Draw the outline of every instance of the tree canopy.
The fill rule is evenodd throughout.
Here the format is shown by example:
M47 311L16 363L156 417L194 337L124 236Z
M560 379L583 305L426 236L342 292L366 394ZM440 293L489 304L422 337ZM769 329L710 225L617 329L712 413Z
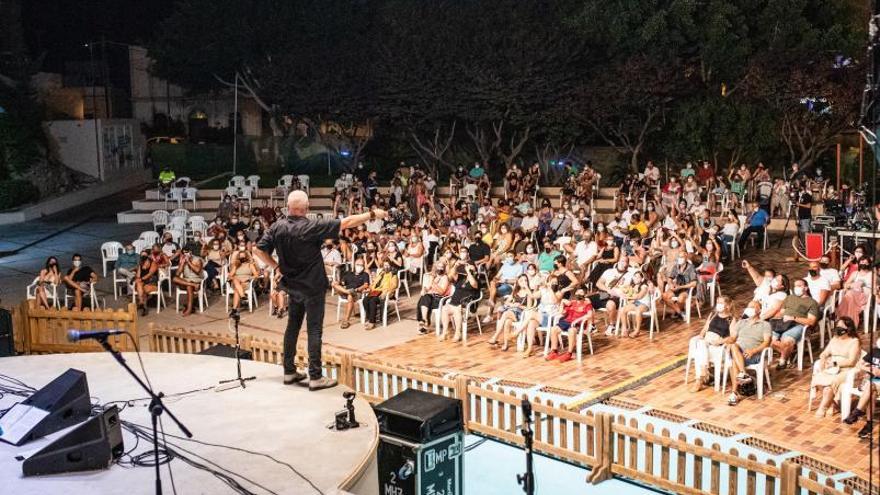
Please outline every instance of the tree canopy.
M675 160L708 159L726 167L740 161L774 158L812 163L825 153L838 133L853 125L858 109L867 11L854 0L831 2L820 0L540 0L524 2L519 0L255 0L182 0L160 29L151 48L159 75L198 91L226 89L236 78L268 113L276 136L306 128L321 140L332 136L360 152L373 133L356 130L377 126L394 131L428 166L452 168L457 158L467 156L491 166L503 166L577 145L602 144L613 146L634 167L648 156Z

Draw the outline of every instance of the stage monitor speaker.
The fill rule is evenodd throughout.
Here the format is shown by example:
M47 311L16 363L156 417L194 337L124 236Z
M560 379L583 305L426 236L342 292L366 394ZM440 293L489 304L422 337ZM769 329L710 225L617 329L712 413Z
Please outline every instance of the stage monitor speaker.
M224 344L219 344L208 348L198 353L198 354L222 357L235 358L235 347ZM250 350L240 349L239 352L239 357L243 360L253 360L253 355Z
M85 372L71 368L26 399L20 404L43 410L49 413L14 445L21 445L32 440L55 432L86 420L90 415L92 406Z
M124 446L118 408L111 406L45 447L24 461L22 467L24 477L103 469L106 469L124 453Z

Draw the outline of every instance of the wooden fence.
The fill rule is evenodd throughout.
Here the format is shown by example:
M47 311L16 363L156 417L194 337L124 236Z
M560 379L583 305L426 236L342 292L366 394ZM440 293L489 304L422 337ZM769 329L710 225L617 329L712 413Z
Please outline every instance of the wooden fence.
M728 494L798 495L803 494L845 495L868 492L869 485L862 478L852 477L841 480L825 476L822 481L809 462L803 463L796 458L777 462L769 458L760 461L753 452L743 456L735 447L724 451L716 442L706 446L700 438L688 438L684 433L674 436L665 428L656 431L653 423L603 412L575 412L547 401L533 399L534 429L534 445L537 452L590 469L589 482L598 483L616 475L635 480L671 492L691 495ZM354 390L363 398L373 404L383 401L410 387L462 400L466 430L513 445L524 444L518 427L522 423L521 402L523 397L490 385L484 385L466 376L453 377L376 362L347 353L328 351L322 356L324 372ZM195 353L215 344L235 344L232 336L189 330L150 327L150 349L155 352ZM280 364L283 350L281 344L244 335L241 346L252 351L255 360ZM297 353L298 364L306 364L307 357L300 347Z
M87 352L99 352L103 350L97 342L90 340L72 343L67 340L67 330L90 331L116 329L127 331L136 342L138 338L136 321L137 315L135 305L129 303L126 308L117 310L75 311L64 309L45 309L37 307L36 301L26 300L21 303L16 313L16 349L18 353L32 354ZM134 351L134 342L124 336L112 336L110 341L116 349L125 352Z

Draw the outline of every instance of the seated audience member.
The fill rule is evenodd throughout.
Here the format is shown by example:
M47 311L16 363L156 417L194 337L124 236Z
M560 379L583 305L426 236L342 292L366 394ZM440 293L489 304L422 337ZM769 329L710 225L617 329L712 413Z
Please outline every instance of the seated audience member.
M687 299L690 289L696 287L697 281L697 275L694 267L688 258L683 255L679 255L676 259L675 265L671 270L665 280L664 290L662 294L662 300L673 312L675 317L684 320L686 316L684 305L687 304Z
M454 290L448 303L441 308L441 319L442 331L439 337L443 341L449 338L449 328L452 324L454 334L451 339L456 342L461 338L461 334L465 307L480 296L479 284L476 273L476 267L464 258L454 265L448 272L454 282Z
M247 249L246 245L239 245L238 250L233 253L230 257L229 274L229 278L228 282L231 286L233 301L232 307L236 310L240 309L241 300L249 298L249 287L252 280L260 275L259 271L253 259L253 257Z
M226 264L230 253L224 248L221 240L214 238L211 242L204 245L201 251L201 256L206 262L204 268L208 275L206 282L206 289L220 290L218 279L222 266Z
M395 292L398 285L397 270L392 264L390 260L386 259L383 263L381 268L375 275L370 286L369 290L363 298L363 305L365 313L365 330L372 330L379 322L384 305L385 299L392 296Z
M804 280L807 282L808 287L810 294L817 303L821 309L824 306L831 293L831 289L827 280L821 276L819 263L815 261L811 261L809 264L808 273Z
M358 258L355 262L353 271L348 271L344 272L340 281L335 281L330 285L338 294L346 299L343 319L340 323L340 328L345 329L350 327L349 321L353 313L355 306L359 304L359 298L368 292L370 285L370 278L369 274L365 269L365 265L363 259Z
M832 292L841 288L842 284L839 271L831 266L831 259L829 255L825 254L820 258L819 263L820 270L819 271L820 276L826 280Z
M810 386L819 389L821 400L815 414L817 418L822 418L828 413L833 412L833 404L840 402L840 387L845 382L848 371L858 364L861 348L856 326L852 319L847 317L840 317L834 326L833 335L814 366L813 375Z
M123 252L119 254L118 258L114 265L117 275L124 277L127 283L126 286L126 294L129 285L131 285L136 274L138 264L140 255L135 251L134 247L131 243L127 243L124 247Z
M340 252L333 240L328 239L324 243L321 252L325 269L325 272L330 280L335 280L336 278L337 270L343 262L343 260Z
M425 251L424 245L421 239L416 235L412 233L403 255L404 259L404 268L410 273L414 274L419 272L423 268Z
M483 324L491 322L497 296L506 297L512 293L517 278L524 273L525 269L521 263L516 263L513 253L509 253L504 255L501 267L490 281L488 291L488 304L490 309L486 316L482 320Z
M146 302L149 295L153 293L157 292L159 283L159 272L160 268L158 263L153 257L143 253L140 257L135 279L135 290L137 298L137 306L141 312L142 317L147 314Z
M582 323L584 324L584 331L590 331L590 325L592 324L593 308L583 289L577 289L571 299L562 301L562 316L557 323L550 331L549 335L550 343L550 351L545 358L547 361L554 360L565 362L571 360L577 343L576 334ZM568 344L566 351L560 354L558 351L561 346L561 336L563 332L567 332Z
M806 282L802 279L796 279L793 285L792 293L784 299L780 318L770 320L773 332L772 347L780 355L777 367L782 370L789 365L789 360L796 349L797 343L801 338L806 328L814 326L818 320L820 313L817 304L809 294Z
M863 379L859 387L861 393L857 405L843 421L849 425L855 424L861 417L865 417L866 423L858 432L859 438L868 438L873 430L873 423L874 403L880 394L880 338L878 338L870 352L866 354L857 365Z
M72 256L72 267L67 273L63 280L66 286L73 291L74 299L73 310L78 311L83 310L83 296L91 294L91 285L98 281L98 275L90 266L83 265L82 256L77 253ZM97 301L89 301L94 305Z
M194 255L185 247L180 254L178 268L174 279L174 283L186 291L187 301L186 307L182 314L184 317L190 315L193 309L193 295L198 295L203 277L203 269L204 261L199 257Z
M639 335L643 314L651 308L651 295L653 288L642 271L635 271L631 277L630 283L623 285L620 303L622 307L620 311L621 328L620 329L621 334L633 338ZM631 315L633 319L632 328L631 330L629 321Z
M282 285L282 278L283 276L280 270L276 269L271 272L271 276L273 277L273 286L270 293L270 297L272 302L272 310L271 314L280 319L284 318L287 310L287 294Z
M37 284L35 290L36 299L39 307L47 309L51 307L48 301L48 291L50 286L56 286L61 283L62 279L59 265L56 257L52 256L47 258L44 268L42 268L38 276Z
M738 244L739 251L742 253L746 242L752 233L757 234L756 246L763 246L764 238L766 234L766 227L769 223L770 218L766 210L761 208L756 204L752 212L746 220L747 225L741 235Z
M711 377L707 371L710 364L710 347L717 347L721 348L735 342L735 337L730 329L735 323L736 310L731 299L725 296L720 296L717 301L713 313L708 317L700 335L692 338L690 344L691 351L694 355L695 373L694 392L699 392L703 386L708 385L708 381Z
M771 345L772 332L770 324L760 318L760 303L754 300L749 302L743 313L744 318L738 321L733 325L731 337L735 340L734 344L729 346L731 359L731 368L730 372L732 392L728 399L728 404L732 406L737 404L741 398L738 393L738 383L751 379L746 371L747 367L759 363L763 351Z
M869 302L874 284L874 274L872 268L870 259L862 257L857 263L858 270L852 270L845 276L840 301L836 312L838 316L847 316L851 318L855 321L857 326L861 325L863 314Z
M430 272L426 273L423 277L421 294L417 303L417 317L420 333L425 334L429 332L431 316L433 310L438 309L441 299L448 296L450 292L451 286L446 270L446 265L444 261L437 261Z
M509 295L505 296L505 302L498 310L498 319L496 323L496 331L488 342L491 346L496 347L499 336L502 336L501 350L504 351L508 350L509 339L513 335L512 328L514 324L523 320L525 313L535 305L531 286L527 275L521 274L516 279L513 290Z
M621 296L620 288L630 283L632 273L629 269L629 263L627 258L623 257L613 266L603 272L596 283L596 292L588 297L594 310L605 309L605 314L606 326L605 335L610 336L614 334L614 327L617 315L617 304L614 298Z

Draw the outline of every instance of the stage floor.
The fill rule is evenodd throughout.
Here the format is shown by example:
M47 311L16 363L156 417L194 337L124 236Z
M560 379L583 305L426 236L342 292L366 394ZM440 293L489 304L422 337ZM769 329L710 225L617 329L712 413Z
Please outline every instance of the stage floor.
M336 493L340 487L349 487L361 476L368 476L378 437L375 417L366 401L357 398L356 407L360 428L339 432L326 429L337 411L343 408L342 387L311 393L304 387L283 385L280 368L274 365L249 361L242 361L244 376L257 376L256 380L247 383L247 388L215 392L211 389L177 397L173 394L214 386L219 380L235 377L235 361L228 358L181 354L143 353L144 365L155 390L166 393L166 405L192 432L196 441L235 447L274 457L279 463L267 457L219 447L206 446L169 437L182 435L166 415L163 422L168 441L254 481L238 480L252 491L263 492L255 482L276 493L302 494L317 493L304 478L309 480L326 493ZM127 469L114 464L109 470L28 478L22 478L20 462L13 457L36 451L68 430L62 431L19 447L0 442L0 477L4 482L4 492L19 495L78 493L133 495L154 493L154 471L150 468ZM109 354L61 354L0 359L0 372L39 388L69 368L86 371L92 402L125 401L144 397L143 391ZM162 468L164 493L173 493L169 469L180 493L228 493L229 489L221 480L206 472L192 467L178 459ZM149 416L145 401L139 401L121 411L120 419L149 427ZM123 430L126 451L136 454L151 449L143 441L137 446L133 435ZM21 398L7 396L0 400L0 408L8 407ZM140 373L136 355L128 352L125 359ZM300 476L282 462L296 468Z

